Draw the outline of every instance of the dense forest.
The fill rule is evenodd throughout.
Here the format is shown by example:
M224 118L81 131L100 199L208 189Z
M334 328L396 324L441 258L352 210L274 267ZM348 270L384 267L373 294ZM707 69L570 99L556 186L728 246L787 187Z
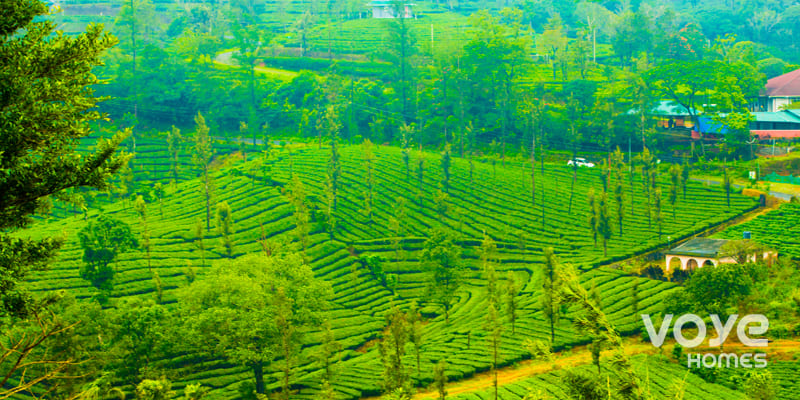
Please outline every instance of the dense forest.
M769 79L800 69L800 1L446 1L442 2L241 0L222 2L63 0L7 0L0 17L0 399L447 399L793 399L800 390L800 223L799 157L793 139L761 140L751 133L755 102ZM699 242L717 245L710 254L677 250ZM744 332L769 340L767 347L754 347L741 337ZM744 325L753 314L769 320L767 329ZM675 321L691 313L701 320L681 326ZM695 129L709 121L725 134ZM765 360L765 367L745 363L749 356ZM687 121L676 129L673 114ZM374 18L382 13L408 18Z

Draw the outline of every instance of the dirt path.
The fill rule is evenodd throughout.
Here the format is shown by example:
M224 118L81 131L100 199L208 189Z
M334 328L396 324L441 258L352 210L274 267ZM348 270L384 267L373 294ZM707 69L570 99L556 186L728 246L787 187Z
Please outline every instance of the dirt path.
M557 353L551 363L539 360L529 360L523 361L514 366L505 367L498 370L498 385L502 386L552 371L554 366L558 369L569 368L587 364L591 362L590 352L587 346L578 346L566 352ZM449 396L485 390L493 387L493 376L491 372L483 372L467 379L451 383L446 387ZM777 340L770 343L767 349L769 360L782 357L800 351L800 341L794 340ZM629 355L658 353L658 349L648 343L644 343L638 338L625 338L625 353ZM437 399L438 393L435 389L427 388L412 397L417 400L428 399ZM728 344L723 348L727 352L746 349L742 344ZM693 353L710 352L720 351L718 348L699 347L692 350ZM670 354L672 350L672 345L666 345L662 354ZM605 351L602 357L604 358L610 355L612 351Z

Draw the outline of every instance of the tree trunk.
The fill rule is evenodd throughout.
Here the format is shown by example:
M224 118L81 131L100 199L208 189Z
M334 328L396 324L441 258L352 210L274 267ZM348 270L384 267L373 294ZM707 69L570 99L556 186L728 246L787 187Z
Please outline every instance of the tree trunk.
M536 187L535 174L535 135L532 131L532 137L531 160L531 173L532 187L531 191L532 199L532 206L535 206L535 191Z
M265 389L265 384L263 374L263 364L260 360L252 364L252 367L255 378L256 384L256 392L260 394L264 394L266 390Z

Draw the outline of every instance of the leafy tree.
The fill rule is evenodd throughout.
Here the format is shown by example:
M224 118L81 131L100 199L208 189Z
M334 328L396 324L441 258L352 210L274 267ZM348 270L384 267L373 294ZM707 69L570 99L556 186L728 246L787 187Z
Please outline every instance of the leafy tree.
M406 351L405 347L408 339L408 323L406 314L399 310L394 304L385 317L386 321L386 326L382 332L379 345L379 349L383 366L383 381L382 386L385 394L389 394L399 390L406 392L410 392L410 384L408 374L403 363L403 357Z
M134 111L133 116L138 117L137 109L138 105L139 89L139 75L137 71L137 53L142 41L137 43L138 38L147 34L147 32L155 28L155 10L150 0L124 0L114 24L116 30L127 40L121 44L131 50L132 60L130 64L130 69L134 102ZM135 151L135 137L134 140L134 153Z
M438 400L446 400L447 392L446 388L447 378L446 373L447 365L443 360L434 365L434 385L438 393Z
M405 166L406 176L406 181L410 181L410 160L412 139L414 135L414 125L404 124L399 128L401 135L402 159Z
M303 251L306 250L308 243L308 235L310 231L309 217L309 213L306 203L305 205L306 197L304 186L296 175L290 182L287 195L288 195L290 202L294 207L295 230L294 231L296 237L300 244Z
M216 215L217 223L217 231L221 236L221 242L228 258L232 258L235 244L234 240L232 236L236 233L233 224L232 210L225 200L217 205L217 211Z
M417 51L415 46L416 38L410 22L404 17L406 4L401 0L392 0L391 5L393 12L398 18L388 19L388 37L387 43L391 44L388 50L389 61L394 65L393 72L395 87L395 91L400 97L400 110L403 120L407 123L413 120L414 114L411 108L413 86L412 82L415 74L413 59Z
M543 291L540 296L540 300L543 312L550 325L550 347L553 349L555 337L555 325L559 318L560 314L560 298L559 293L561 284L560 275L561 266L556 256L553 252L552 248L549 247L544 249L545 260L546 260L542 278L542 285Z
M625 167L623 155L618 146L612 156L612 161L615 173L615 185L614 194L617 207L616 211L619 228L619 233L621 237L623 233L624 210L625 212L624 201L623 172Z
M418 186L417 199L418 205L422 205L423 184L424 172L424 168L425 158L420 145L420 150L418 151L417 158L417 162L418 166L417 173Z
M737 264L744 264L752 261L752 257L756 257L756 262L759 262L758 257L768 251L767 247L757 242L747 239L742 240L731 240L727 242L720 248L719 257L722 258L732 257Z
M520 288L513 271L508 271L506 279L506 285L504 293L506 297L506 312L512 327L512 336L515 332L515 323L518 315L517 311L519 307L517 296L519 295Z
M406 216L405 197L398 196L395 204L393 208L394 215L389 218L389 228L392 232L393 236L392 243L392 247L395 252L395 262L400 261L400 254L402 238L406 231Z
M778 388L774 380L770 371L749 371L744 382L744 390L749 399L758 400L772 400L778 398Z
M723 185L726 195L726 197L727 207L730 208L730 199L731 185L731 181L727 172L727 167L723 167Z
M648 229L651 225L651 220L652 214L650 197L651 199L651 172L655 165L655 159L652 155L647 147L645 147L642 153L637 157L641 165L641 170L643 190L643 195L646 200L646 211L648 219Z
M195 224L193 233L196 241L195 246L201 253L201 266L205 268L205 261L204 252L205 248L204 243L204 231L202 221L198 218Z
M670 166L669 172L670 174L671 183L669 191L668 200L672 207L673 215L673 221L676 217L675 207L678 197L678 187L680 183L680 178L681 168L674 164Z
M109 353L113 358L111 366L121 374L127 382L134 384L146 377L155 375L159 370L156 361L166 355L170 345L172 332L171 327L172 317L170 312L162 305L138 299L132 299L121 302L108 318L110 342L111 349Z
M537 43L543 53L548 55L552 70L552 76L554 80L558 79L556 75L558 63L562 57L566 57L568 40L563 31L563 21L557 16L549 19L545 29ZM567 77L562 76L563 81L567 81Z
M526 260L526 256L527 240L528 240L527 233L524 229L518 229L515 233L516 245L517 249L522 253L523 262Z
M438 217L440 221L443 221L448 212L449 206L448 202L449 200L449 196L445 191L444 193L441 189L437 189L434 198L434 202Z
M83 265L80 270L80 276L89 281L97 288L104 291L110 291L113 287L114 268L108 265L117 261L119 255L138 245L128 225L121 221L101 214L96 221L92 221L78 233L80 244L83 250Z
M327 172L328 185L333 194L333 210L337 210L338 200L338 194L341 177L341 165L340 156L338 148L338 136L341 128L341 124L338 119L338 116L333 106L328 106L324 115L324 124L326 132L330 138L331 153L328 161Z
M361 147L366 177L364 182L366 186L365 197L364 201L365 213L367 214L368 222L371 223L373 215L373 191L374 187L373 164L375 157L372 150L373 146L372 142L368 139L365 139Z
M662 213L662 196L661 187L656 187L654 193L654 212L655 222L657 226L659 239L661 238L662 232L662 224L663 220Z
M254 374L256 393L265 393L264 368L279 353L285 356L294 350L306 331L319 322L332 290L327 282L316 280L310 267L304 263L299 254L287 254L266 256L257 252L215 264L203 279L197 280L179 293L178 298L184 324L185 339L196 347L233 362L248 366Z
M172 180L175 185L179 182L179 160L180 146L183 140L179 129L174 126L173 125L171 131L167 132L167 137L168 151L170 156Z
M615 31L611 43L615 54L619 57L622 64L628 64L632 58L638 56L640 52L647 51L652 48L653 33L650 28L651 24L648 15L641 11L633 12L629 10L618 17L618 21L615 27Z
M249 90L249 106L250 120L249 128L252 132L252 144L256 146L256 135L258 123L254 119L258 106L257 101L256 89L257 81L255 73L256 66L261 58L262 47L266 47L271 40L268 31L258 26L235 24L231 24L232 31L234 38L234 42L239 49L233 55L233 57L242 69L246 69L246 73Z
M152 271L151 263L150 250L151 252L150 233L148 228L147 217L147 210L146 203L141 195L138 195L134 207L141 220L143 228L141 245L145 249L148 263L148 269Z
M450 145L446 144L444 149L441 154L441 160L440 162L442 170L442 185L446 193L450 194L449 193L450 170L451 164L451 152Z
M607 387L621 394L625 399L639 399L646 398L646 390L633 368L629 358L625 352L621 337L605 315L598 303L581 284L576 272L572 269L561 269L559 273L560 287L559 296L563 304L577 306L582 312L574 320L574 324L579 330L594 338L593 340L600 343L614 351L613 362L608 364L611 371L606 381L601 383L594 377L583 375L567 375L564 382L573 396L581 397L581 393L594 393L589 396L581 398L605 398L607 393L598 394L595 390L599 387Z
M613 234L611 219L608 207L608 194L604 191L599 198L597 218L597 231L603 241L604 256L607 256L607 245Z
M315 355L315 357L324 370L325 382L331 382L333 375L333 362L332 358L338 354L342 349L342 344L336 340L335 335L331 329L330 320L326 319L323 324L321 333L322 339L318 351Z
M635 277L632 284L631 289L631 300L633 312L633 316L637 316L639 312L639 299L640 285L640 281L639 277Z
M153 187L153 193L155 196L159 203L159 210L161 219L163 220L163 199L165 195L164 185L160 182L156 182Z
M484 232L484 236L479 250L482 269L485 275L487 283L487 299L497 305L500 295L497 283L497 276L494 264L499 261L497 258L497 247L493 239Z
M210 229L210 214L213 185L210 174L210 164L215 152L211 143L211 139L209 135L209 129L202 114L198 113L194 120L196 124L195 141L193 160L194 164L200 169L202 181L201 186L201 193L203 193L205 198L206 218L206 230Z
M588 221L590 229L593 238L595 249L597 245L598 227L598 205L595 198L595 194L594 189L590 189L588 193L588 206L590 214Z
M171 382L165 378L159 379L145 379L136 386L136 390L135 392L137 400L166 400L173 397L174 393L171 389Z
M424 328L422 321L422 317L418 309L416 302L413 302L406 314L407 314L406 318L409 326L409 339L414 347L416 362L416 374L418 379L420 379L421 355L421 348L423 341Z
M64 240L50 237L34 239L14 234L33 223L32 214L43 210L51 198L60 199L68 189L83 187L107 189L109 176L117 172L131 157L116 152L117 148L130 132L118 133L111 140L101 139L93 152L75 152L78 140L91 135L90 122L102 119L95 107L98 102L89 88L102 82L92 73L92 68L101 64L101 55L118 41L99 25L89 25L86 32L76 36L54 35L56 23L41 16L48 13L46 4L32 0L14 0L3 3L0 19L0 66L3 94L0 98L0 131L0 244L0 318L10 314L26 318L35 308L33 296L19 285L30 271L43 270ZM37 376L27 375L26 383L10 386L6 385L7 380L0 378L0 394L25 390L41 382ZM13 367L5 377L14 375Z
M500 343L502 336L502 322L498 314L498 306L496 302L490 299L486 315L485 328L488 333L488 344L491 354L491 365L493 378L494 398L496 400L498 399L498 373L497 368L500 349Z
M751 264L721 264L713 268L699 268L695 270L685 285L685 290L691 302L691 306L701 310L722 315L726 309L742 300L752 292L759 277L763 277L763 272L761 267Z
M687 162L682 166L681 171L681 184L683 192L683 197L684 201L686 201L686 197L687 185L689 178L690 172L690 168Z
M452 235L439 228L435 228L429 232L428 239L424 242L421 257L421 262L428 276L427 293L429 299L437 304L444 310L446 323L449 323L449 312L456 300L456 293L460 287L463 280L464 269L461 259L461 250L454 241Z

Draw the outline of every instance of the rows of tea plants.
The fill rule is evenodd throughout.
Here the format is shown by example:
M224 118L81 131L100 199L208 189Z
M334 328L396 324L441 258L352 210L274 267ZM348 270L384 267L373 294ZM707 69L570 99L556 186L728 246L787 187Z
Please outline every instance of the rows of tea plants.
M370 345L382 329L383 317L393 303L405 309L416 300L429 320L424 327L420 372L415 371L414 355L409 352L405 360L417 384L430 383L433 363L444 358L451 366L452 379L467 377L490 367L484 322L487 305L477 248L485 232L498 242L498 268L504 278L509 271L520 283L518 319L513 334L510 321L505 315L500 358L505 365L525 358L524 339L547 339L550 332L539 305L542 247L553 246L562 261L583 267L582 282L597 289L609 318L624 332L638 332L632 293L635 278L621 272L592 266L612 258L619 258L666 242L668 236L687 235L753 207L751 199L733 194L730 210L725 204L725 195L718 189L691 184L687 201L678 201L676 219L666 218L661 238L640 214L644 207L640 188L634 191L634 212L626 215L624 235L611 240L608 257L594 247L587 226L586 195L589 187L601 188L595 171L579 171L572 213L567 212L571 172L560 166L547 165L543 178L537 168L537 192L544 186L545 200L538 198L535 206L530 206L530 183L523 180L529 172L517 166L475 163L471 181L467 161L454 158L447 211L440 217L432 198L442 179L437 156L426 152L422 197L417 198L416 166L411 168L412 179L407 181L399 149L387 147L375 148L375 199L373 223L363 214L364 166L358 146L344 147L341 152L343 178L337 215L339 226L332 241L318 226L313 229L306 253L317 276L330 282L335 291L329 318L335 337L344 346L332 385L344 399L380 393L381 367L377 346ZM214 203L227 202L233 209L235 256L262 250L258 242L262 236L273 242L293 242L294 210L281 190L292 173L305 184L312 205L323 208L327 149L309 148L291 155L283 154L277 159L268 180L258 173L260 160L237 161L228 167L221 160L213 175ZM150 264L160 275L167 307L175 308L176 290L186 285L187 267L193 267L201 279L206 265L221 260L225 253L213 220L205 234L205 261L196 246L195 224L205 219L204 198L198 180L187 180L168 188L162 204L152 200L148 205L148 222L151 239ZM430 227L444 225L457 233L468 273L448 325L437 308L425 302L426 277L419 262L419 251ZM52 268L34 275L29 284L33 290L67 289L80 298L90 298L97 291L78 276L82 254L76 235L71 233ZM194 380L212 389L208 398L236 398L240 384L252 378L246 369L217 359L178 370L176 388ZM156 287L143 250L135 250L119 256L113 297L156 297ZM321 339L313 332L298 358L293 380L299 398L312 398L320 386L321 372L312 355ZM656 312L675 285L658 281L640 280L637 307L641 312ZM386 259L385 270L399 276L395 294L358 263L357 257L367 254L382 254ZM87 225L83 215L46 222L24 233L36 237L77 231ZM556 346L564 348L588 341L573 329L574 310L567 310L556 326ZM103 212L130 224L138 236L143 231L142 223L128 201L105 205ZM406 221L399 248L395 250L387 219L395 214L398 196L406 200ZM165 176L165 151L154 146L151 152L137 144L138 163L160 166L153 176ZM268 368L266 380L272 388L278 386L278 367ZM528 233L523 247L517 239L518 230ZM94 218L100 211L92 209L86 218ZM543 204L546 220L540 221Z
M719 384L709 383L695 375L686 373L686 369L659 356L648 356L641 355L632 357L632 363L637 375L643 379L644 389L655 399L675 398L681 391L684 395L676 398L686 399L709 400L713 399L726 400L737 400L746 398L745 394ZM534 398L568 399L573 398L563 382L563 378L568 371L592 375L596 375L598 371L594 365L583 365L578 367L556 370L546 373L534 375L528 378L501 386L498 391L499 397L505 400L523 399L528 395L536 395L543 396ZM462 400L478 400L494 398L494 388L455 395L451 398ZM601 373L605 374L609 372L605 366L601 359Z
M366 54L373 53L380 57L392 47L389 37L389 24L393 21L384 19L373 19L370 14L368 18L337 22L327 25L321 25L310 32L307 39L309 48L314 51L327 51L330 37L332 51L336 53L353 53ZM459 14L450 13L425 15L423 18L406 20L411 30L411 34L421 43L428 44L433 40L435 44L444 45L453 42L462 42L468 40L468 33L471 28L467 17ZM294 46L299 47L299 43L289 43Z
M775 249L781 254L800 259L800 203L784 203L779 208L744 223L732 226L721 232L716 236L727 239L741 239L744 232L750 232L753 240Z

